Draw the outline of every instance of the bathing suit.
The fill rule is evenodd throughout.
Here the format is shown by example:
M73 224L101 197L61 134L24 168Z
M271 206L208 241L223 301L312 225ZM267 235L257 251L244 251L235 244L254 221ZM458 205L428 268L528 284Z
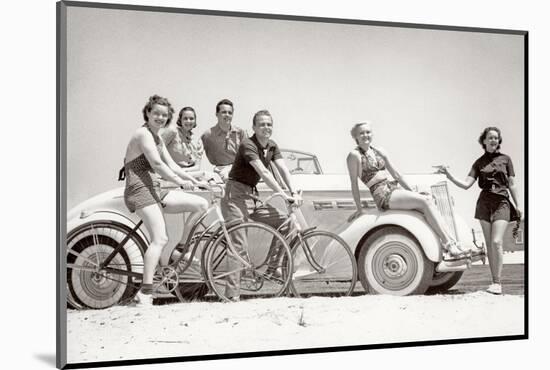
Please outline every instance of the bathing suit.
M124 200L127 207L132 213L137 210L153 204L160 203L164 208L166 204L162 201L168 193L168 190L161 190L160 186L160 182L158 178L144 154L142 154L127 163L126 161L124 167L126 182L124 194ZM156 135L153 135L157 149L161 153L162 143Z
M361 169L360 180L366 185L370 182L379 171L385 170L385 161L374 149L375 158L370 158L362 148L357 148L361 155ZM385 210L389 209L389 201L392 193L397 187L397 181L389 181L388 179L384 179L369 186L369 190L379 210Z

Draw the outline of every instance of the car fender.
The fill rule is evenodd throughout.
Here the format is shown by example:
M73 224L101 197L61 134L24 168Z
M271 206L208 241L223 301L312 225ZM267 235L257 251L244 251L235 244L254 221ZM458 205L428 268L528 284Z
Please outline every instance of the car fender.
M68 220L67 227L67 232L70 233L82 225L92 222L111 221L120 223L132 229L136 226L139 221L139 218L132 219L123 214L110 210L96 210L89 213L84 213L79 217L74 217L70 220ZM138 236L147 244L149 244L149 238L144 227L140 227L138 230Z
M356 257L359 252L358 248L363 241L370 235L376 231L386 226L397 226L403 228L416 238L423 250L426 256L430 261L437 262L441 260L440 244L439 239L432 229L426 222L423 216L414 211L394 211L390 210L382 213L376 214L371 213L365 214L354 220L351 223L347 222L342 229L337 232L348 244L355 252Z

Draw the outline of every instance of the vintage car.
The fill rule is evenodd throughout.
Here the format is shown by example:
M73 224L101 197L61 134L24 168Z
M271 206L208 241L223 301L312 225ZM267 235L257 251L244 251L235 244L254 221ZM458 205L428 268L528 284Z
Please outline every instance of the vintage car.
M430 194L443 217L448 230L460 243L463 247L472 251L471 258L454 261L444 261L440 241L419 212L390 210L382 212L378 211L367 189L363 186L361 195L363 207L367 209L366 214L348 223L348 218L355 210L347 174L324 174L316 156L310 153L293 150L281 150L292 175L295 186L303 191L304 203L301 210L307 223L312 226L339 234L348 244L356 256L360 281L364 291L376 294L404 295L443 292L454 286L471 263L484 258L485 252L476 242L474 235L461 217L454 212L453 201L448 185L443 176L434 174L406 176L409 183L414 185L418 191ZM115 245L124 237L124 230L131 230L140 220L126 209L123 199L123 186L97 195L72 208L67 214L67 266L71 265L76 258L83 258L76 249L76 245L96 243ZM102 308L115 304L130 293L122 288L123 282L67 268L68 306L76 308ZM180 238L183 224L181 215L166 215L168 232L170 241L161 258L161 263L167 263L172 249ZM126 255L131 262L142 264L143 250L149 241L147 231L141 226L133 245ZM261 182L257 187L262 197L272 192ZM210 193L199 190L195 194L207 197ZM275 178L281 178L273 167Z

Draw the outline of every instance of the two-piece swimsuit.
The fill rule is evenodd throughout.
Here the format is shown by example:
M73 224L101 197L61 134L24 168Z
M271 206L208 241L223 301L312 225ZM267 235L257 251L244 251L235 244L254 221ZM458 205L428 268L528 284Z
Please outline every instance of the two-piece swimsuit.
M361 155L361 172L360 179L369 189L378 209L383 210L389 209L389 201L392 193L397 187L397 181L391 181L386 178L376 181L375 177L379 171L385 170L385 160L379 155L377 151L373 149L374 154L374 158L370 157L363 148L359 147L357 149Z

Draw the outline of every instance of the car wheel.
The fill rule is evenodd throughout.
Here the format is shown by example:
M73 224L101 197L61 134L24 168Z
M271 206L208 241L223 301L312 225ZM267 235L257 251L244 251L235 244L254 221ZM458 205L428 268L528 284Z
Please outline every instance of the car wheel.
M360 280L366 292L377 294L403 295L422 294L427 290L431 283L434 270L434 264L428 260L418 242L406 231L398 227L387 227L377 231L367 238L360 251L358 262Z
M464 271L457 271L455 272L434 272L434 276L432 277L432 281L429 288L427 289L426 293L430 294L434 294L446 292L455 285L456 285L463 275Z

